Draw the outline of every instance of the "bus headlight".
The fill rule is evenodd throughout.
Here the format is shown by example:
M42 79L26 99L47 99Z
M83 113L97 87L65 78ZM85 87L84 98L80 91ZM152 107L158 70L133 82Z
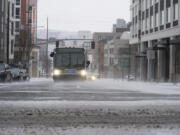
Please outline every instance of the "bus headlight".
M97 79L96 76L91 76L91 80L94 81Z
M61 75L61 70L55 69L53 73L54 76L58 76Z
M87 74L86 70L81 70L80 75L83 77L85 77Z

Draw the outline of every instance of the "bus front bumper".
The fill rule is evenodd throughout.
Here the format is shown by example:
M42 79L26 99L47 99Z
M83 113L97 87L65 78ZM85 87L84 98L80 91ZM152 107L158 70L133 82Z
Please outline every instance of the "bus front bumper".
M76 79L78 79L85 80L87 76L87 72L85 70L81 70L74 73L65 73L64 71L60 70L54 70L53 75L52 75L54 80L58 80L69 79L73 79L71 80Z

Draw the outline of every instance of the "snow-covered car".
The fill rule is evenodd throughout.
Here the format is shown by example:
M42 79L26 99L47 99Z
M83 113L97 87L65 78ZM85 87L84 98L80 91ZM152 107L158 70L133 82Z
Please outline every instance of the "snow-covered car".
M13 64L13 65L10 66L10 69L12 74L13 80L24 81L24 80L28 80L29 78L29 76L26 69L22 68L22 66Z
M136 79L135 75L131 74L133 75L129 75L125 77L127 80L132 81Z
M3 82L11 82L13 79L12 73L10 69L9 65L8 65L4 63L0 63L0 81Z
M29 80L30 78L28 73L27 70L22 68L21 70L20 68L20 76L21 76L23 80Z

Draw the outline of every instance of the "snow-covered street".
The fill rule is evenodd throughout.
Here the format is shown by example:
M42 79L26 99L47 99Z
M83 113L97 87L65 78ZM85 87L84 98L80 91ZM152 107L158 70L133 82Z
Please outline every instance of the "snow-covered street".
M80 135L120 135L118 134L127 135L180 135L180 84L162 83L152 83L130 82L109 79L103 80L98 80L95 82L63 82L55 83L50 79L33 79L29 82L6 84L0 84L0 135Z

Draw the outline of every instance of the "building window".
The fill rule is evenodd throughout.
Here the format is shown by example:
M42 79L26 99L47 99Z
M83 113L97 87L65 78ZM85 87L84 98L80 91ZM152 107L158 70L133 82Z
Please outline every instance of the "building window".
M110 54L113 54L114 53L114 49L112 47L110 50Z
M20 5L20 0L16 0L16 5Z
M135 29L134 34L137 34L137 24L135 24L135 28L133 29Z
M155 26L157 27L159 23L159 19L158 14L157 12L155 15Z
M153 28L154 23L152 22L154 21L153 16L150 16L150 28Z
M2 13L4 10L4 0L2 0Z
M15 35L15 41L18 42L19 42L20 38L20 36L19 35Z
M166 22L169 23L171 22L171 8L169 6L166 11L167 11L166 16Z
M2 15L1 22L1 30L3 33L4 29L4 22L3 17Z
M12 17L14 17L14 4L12 4Z
M146 23L144 18L143 22L142 29L144 32L145 28Z
M14 50L14 42L15 41L11 40L11 54L13 54Z
M19 29L20 25L20 22L16 22L16 29Z
M161 11L160 12L160 25L164 25L164 10L163 10Z
M15 34L14 33L14 23L12 21L11 26L11 35Z
M174 3L174 9L173 7L174 11L174 18L173 16L174 20L178 20L179 12L179 7L177 2L175 5Z
M149 16L146 20L146 29L149 29Z
M20 17L20 8L16 8L16 19L19 19Z
M20 22L16 22L15 24L15 28L16 32L19 32L20 28Z
M3 39L2 37L1 40L1 50L5 49L4 48L4 46L3 43L4 45Z

